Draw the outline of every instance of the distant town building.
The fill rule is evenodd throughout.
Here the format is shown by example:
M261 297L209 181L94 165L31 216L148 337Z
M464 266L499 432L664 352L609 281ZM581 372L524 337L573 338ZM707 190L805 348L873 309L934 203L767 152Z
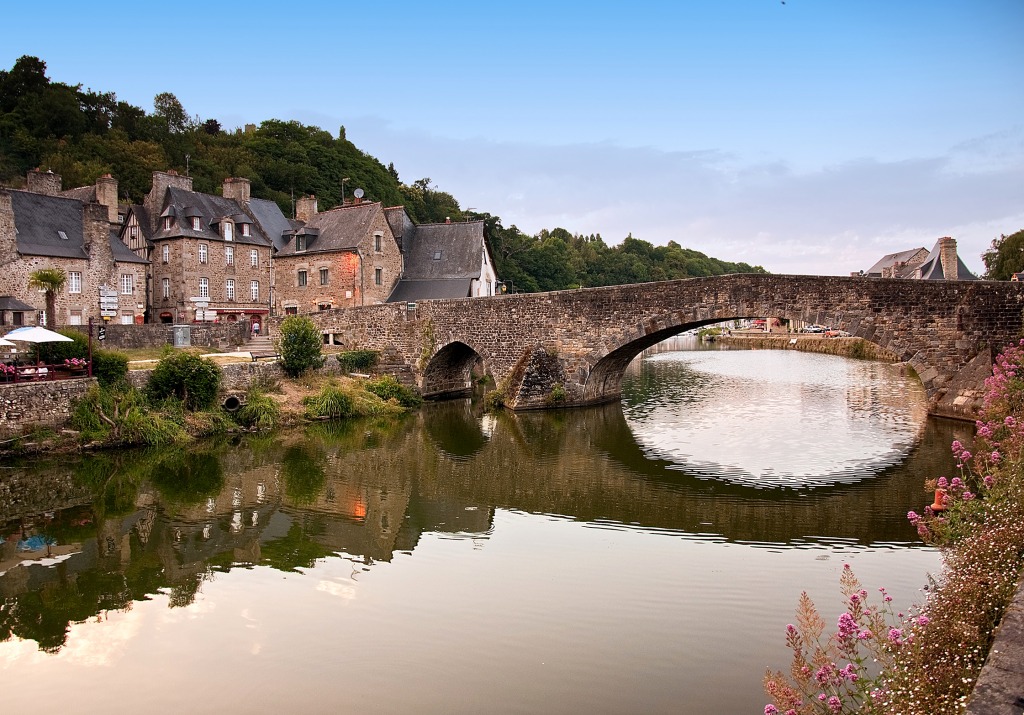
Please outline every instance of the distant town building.
M922 247L885 255L866 271L850 274L856 276L928 280L979 280L958 257L955 238L941 237L930 251Z

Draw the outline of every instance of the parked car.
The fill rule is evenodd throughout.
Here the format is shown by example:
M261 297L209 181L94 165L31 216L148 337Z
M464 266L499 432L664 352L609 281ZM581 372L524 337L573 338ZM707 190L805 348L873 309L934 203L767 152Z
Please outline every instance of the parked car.
M833 338L840 337L849 337L852 335L850 333L844 330L832 329L834 330L827 330L825 333L825 337Z
M821 325L813 325L806 326L803 330L804 333L822 333L826 332L826 328Z

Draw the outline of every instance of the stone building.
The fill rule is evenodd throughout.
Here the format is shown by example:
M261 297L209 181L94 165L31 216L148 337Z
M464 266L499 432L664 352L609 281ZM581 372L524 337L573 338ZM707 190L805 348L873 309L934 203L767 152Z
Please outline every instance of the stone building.
M270 305L270 271L272 242L245 209L250 199L248 179L229 178L224 181L222 197L193 191L191 178L169 171L154 172L152 186L143 203L129 208L120 236L132 251L149 259L151 268L150 287L151 321L167 323L236 321L242 319L258 319L268 314Z
M403 252L405 268L401 279L389 297L388 302L401 302L431 299L492 296L496 293L498 283L492 258L485 239L483 221L453 222L414 225L403 207L393 207L385 210L389 222Z
M296 201L296 218L275 240L278 248L274 258L275 305L281 313L292 314L385 302L402 274L403 256L380 203L356 201L324 212L318 212L316 197L308 196Z
M979 280L958 257L955 238L947 237L939 238L931 252L922 247L886 255L866 271L852 274L856 276L861 275L872 277L917 279L922 280Z
M62 268L68 279L56 302L56 323L60 325L78 325L87 323L89 318L111 320L122 323L141 322L145 311L146 261L128 250L116 235L119 218L116 181L108 175L100 178L94 186L62 191L60 174L35 170L28 173L26 190L0 189L0 306L0 325L41 324L45 322L45 298L43 293L28 288L29 276L38 269ZM101 309L101 295L106 305Z

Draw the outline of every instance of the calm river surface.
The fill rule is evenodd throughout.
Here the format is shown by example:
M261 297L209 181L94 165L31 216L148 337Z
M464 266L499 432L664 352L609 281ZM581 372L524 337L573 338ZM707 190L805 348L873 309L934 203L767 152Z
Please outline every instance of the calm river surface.
M0 466L0 661L4 711L41 713L178 712L201 713L762 713L764 668L789 668L783 634L805 589L834 624L840 602L837 578L848 562L869 589L885 586L904 607L921 600L920 588L939 567L937 553L918 544L904 514L925 504L924 478L952 473L949 443L970 437L968 425L925 418L922 391L893 366L792 352L680 351L652 354L630 366L621 406L549 413L483 415L469 400L432 405L398 423L355 422L203 444L188 450L125 451Z

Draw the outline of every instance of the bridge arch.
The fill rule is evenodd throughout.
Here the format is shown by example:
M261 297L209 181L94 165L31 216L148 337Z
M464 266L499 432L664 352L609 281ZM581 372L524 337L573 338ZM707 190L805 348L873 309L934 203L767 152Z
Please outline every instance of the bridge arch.
M421 394L425 397L436 399L460 396L468 394L472 391L474 374L484 371L484 364L482 356L465 342L455 340L444 345L431 356L423 370L420 385Z

